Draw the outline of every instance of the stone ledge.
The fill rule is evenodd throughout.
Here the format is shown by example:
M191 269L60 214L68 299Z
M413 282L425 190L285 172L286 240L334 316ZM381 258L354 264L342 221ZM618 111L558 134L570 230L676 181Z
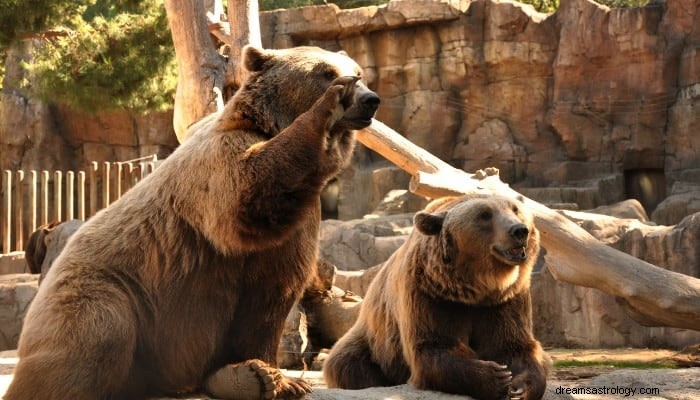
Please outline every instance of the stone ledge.
M24 257L24 251L16 251L6 254L0 254L0 275L21 273L28 272L28 268L26 265Z

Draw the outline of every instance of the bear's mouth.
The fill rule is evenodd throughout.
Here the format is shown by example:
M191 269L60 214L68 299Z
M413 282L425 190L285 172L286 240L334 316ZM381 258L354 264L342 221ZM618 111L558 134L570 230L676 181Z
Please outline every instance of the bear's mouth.
M361 129L371 125L372 121L372 116L371 116L367 118L360 117L358 118L344 118L340 121L344 122L348 129Z
M509 264L516 265L526 261L528 257L527 252L525 246L517 246L504 250L494 247L492 249L496 256L503 261Z

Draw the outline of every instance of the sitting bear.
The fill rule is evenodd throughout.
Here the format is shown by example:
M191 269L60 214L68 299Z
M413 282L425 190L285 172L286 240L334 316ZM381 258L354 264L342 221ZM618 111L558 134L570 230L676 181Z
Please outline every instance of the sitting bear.
M532 333L530 275L539 251L539 236L531 216L520 202L503 197L473 195L436 200L414 217L414 230L404 244L390 257L371 284L356 323L333 347L324 365L324 376L329 386L350 389L401 384L407 381L418 388L468 395L481 400L492 400L504 398L530 400L542 398L545 390L549 359Z
M310 47L281 50L265 50L249 46L244 48L243 64L251 75L223 110L192 125L188 139L151 174L114 203L94 216L76 232L48 272L26 316L18 348L19 361L4 400L135 400L208 388L213 396L226 399L243 398L301 397L310 390L307 383L283 377L276 368L276 353L287 314L300 297L315 267L320 218L320 193L325 184L349 161L354 144L354 130L370 125L380 98L360 81L361 67L346 55ZM251 393L221 386L252 375L257 381Z

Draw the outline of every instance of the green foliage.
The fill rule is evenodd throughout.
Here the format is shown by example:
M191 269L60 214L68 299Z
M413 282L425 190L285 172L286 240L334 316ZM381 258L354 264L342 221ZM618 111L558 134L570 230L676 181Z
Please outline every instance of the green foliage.
M560 0L518 0L519 2L532 5L537 11L544 13L554 12L559 6Z
M127 109L143 112L156 109L164 109L171 106L176 84L176 64L171 36L162 0L138 1L117 1L99 0L69 19L70 34L56 38L35 51L33 63L26 65L31 77L23 86L47 101L64 103L76 109L92 112L114 109Z
M381 5L389 2L389 0L330 0L326 1L322 0L259 0L259 7L262 11L285 8L292 8L313 5L320 5L326 3L333 3L344 9L362 7L372 5Z
M642 7L648 4L649 0L594 0L600 4L605 5L611 8L616 8L637 7Z
M4 49L17 39L21 38L25 34L38 32L45 29L57 21L64 15L73 15L83 10L92 0L65 0L61 1L51 0L0 0L0 49Z

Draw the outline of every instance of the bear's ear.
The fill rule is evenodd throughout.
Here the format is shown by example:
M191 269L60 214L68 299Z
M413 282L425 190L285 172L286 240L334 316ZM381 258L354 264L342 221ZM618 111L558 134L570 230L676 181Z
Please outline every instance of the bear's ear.
M446 212L437 213L433 214L424 212L418 212L414 218L414 224L417 229L422 233L430 236L439 234L442 228L443 224L446 214Z
M243 50L243 65L248 71L253 72L261 71L266 62L270 60L274 56L269 52L268 52L263 49L256 47L252 45L246 45Z
M337 52L338 54L349 57L348 53L346 51L342 50L341 50Z

